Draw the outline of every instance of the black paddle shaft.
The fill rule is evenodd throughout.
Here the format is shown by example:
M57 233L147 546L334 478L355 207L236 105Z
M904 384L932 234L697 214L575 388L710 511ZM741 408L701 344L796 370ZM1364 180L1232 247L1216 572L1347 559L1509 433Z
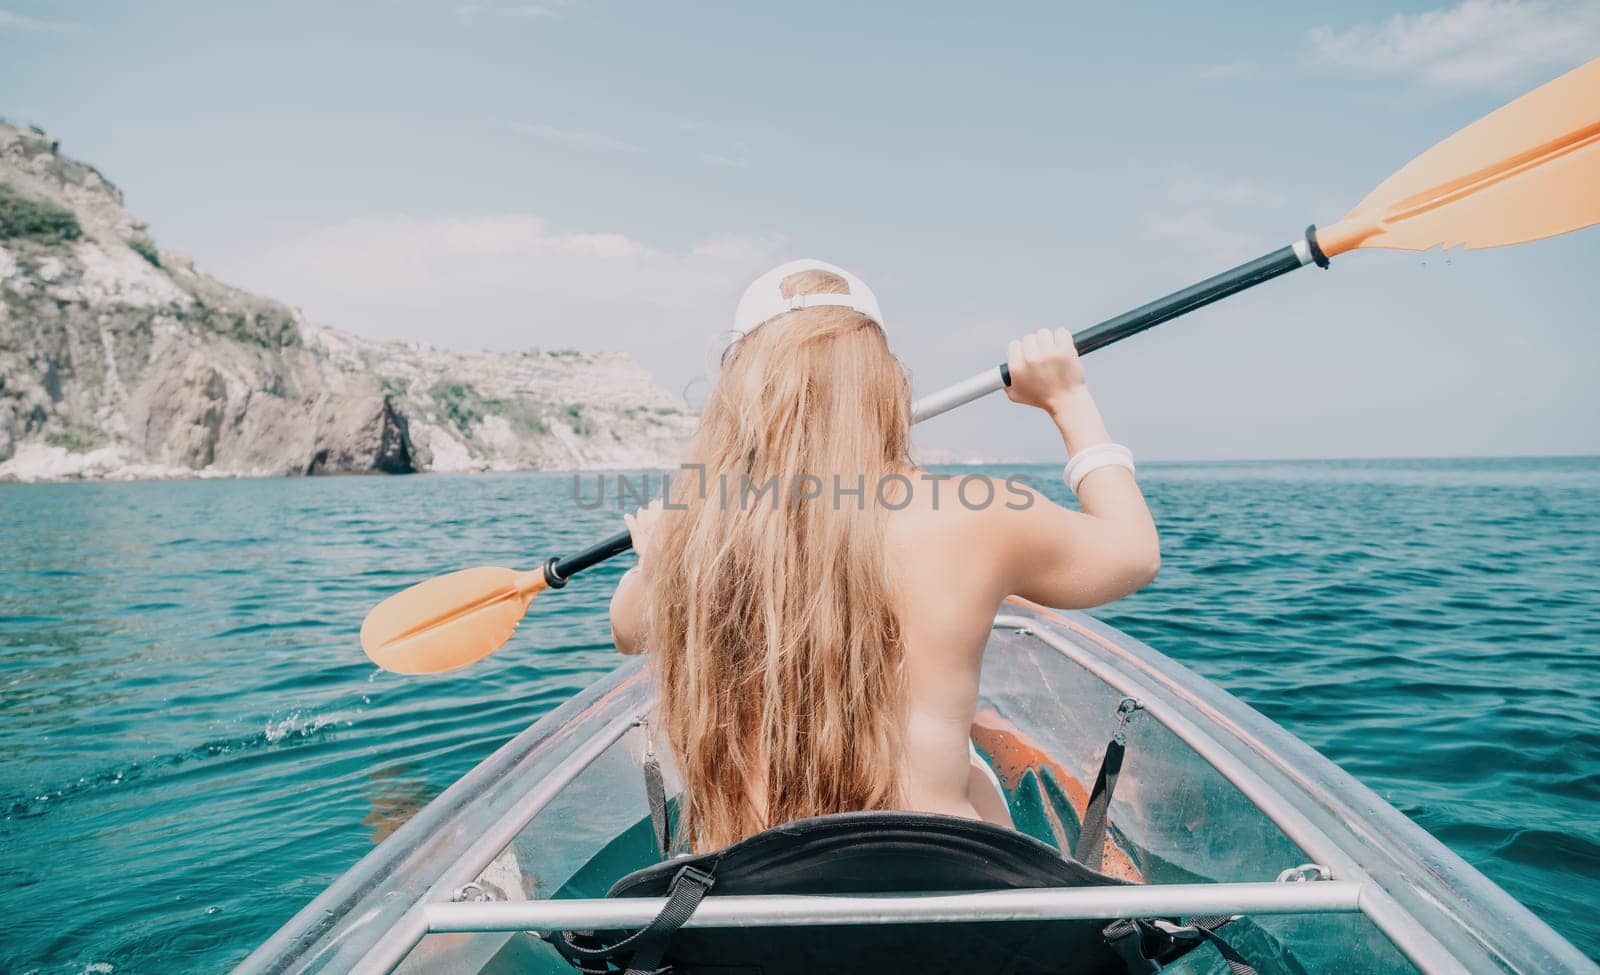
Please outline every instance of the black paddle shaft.
M1284 247L1135 309L1095 325L1074 335L1074 342L1080 354L1087 354L1170 320L1313 262L1326 268L1328 262L1315 241L1315 229L1307 227L1305 244L1308 260L1302 260L1300 251L1293 245Z
M1073 338L1080 355L1089 353L1313 262L1325 268L1329 263L1317 243L1314 225L1306 229L1303 251L1295 245L1289 245L1076 333ZM632 541L628 531L623 531L565 558L551 558L544 566L545 579L551 588L560 588L575 574L631 549ZM1003 362L1000 368L1008 386L1010 381L1008 367Z

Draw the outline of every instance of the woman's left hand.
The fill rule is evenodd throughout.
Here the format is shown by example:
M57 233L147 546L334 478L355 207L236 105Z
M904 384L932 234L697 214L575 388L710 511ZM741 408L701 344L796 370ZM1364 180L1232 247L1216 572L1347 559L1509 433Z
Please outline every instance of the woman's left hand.
M646 506L638 509L633 515L624 515L624 521L630 534L641 572L648 571L648 560L651 550L651 544L665 506L660 498Z

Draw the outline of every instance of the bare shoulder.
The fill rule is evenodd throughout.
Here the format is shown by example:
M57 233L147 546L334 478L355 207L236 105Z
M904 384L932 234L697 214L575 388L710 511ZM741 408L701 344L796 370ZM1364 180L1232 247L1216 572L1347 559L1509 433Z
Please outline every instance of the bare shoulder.
M1022 484L980 472L949 474L919 472L912 489L902 505L893 509L888 521L888 544L898 563L915 576L932 570L946 575L957 566L969 583L998 574L1009 550L1008 537L1018 530L1015 526L1019 513L1035 505L1040 498Z
M889 522L903 532L925 532L942 537L985 536L1009 526L1026 525L1031 519L1030 513L1057 508L1046 496L1028 484L1024 478L999 476L980 471L939 475L921 472L912 492L894 512Z
M977 481L969 482L964 504L957 490L960 478L938 481L936 496L933 482L919 482L904 506L892 511L888 519L886 546L914 686L925 701L943 702L938 708L966 714L971 705L990 626L1007 584L1004 553L988 525L994 516L978 490Z

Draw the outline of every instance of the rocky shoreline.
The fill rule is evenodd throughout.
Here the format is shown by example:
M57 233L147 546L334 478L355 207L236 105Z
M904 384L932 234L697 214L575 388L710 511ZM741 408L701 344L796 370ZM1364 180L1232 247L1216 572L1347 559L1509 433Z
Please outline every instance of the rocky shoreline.
M295 309L224 284L204 273L186 256L158 248L144 223L124 211L121 192L91 166L66 157L45 133L0 123L0 480L122 479L659 467L671 465L694 424L694 412L625 355L559 351L470 354L412 344L378 342L311 324Z

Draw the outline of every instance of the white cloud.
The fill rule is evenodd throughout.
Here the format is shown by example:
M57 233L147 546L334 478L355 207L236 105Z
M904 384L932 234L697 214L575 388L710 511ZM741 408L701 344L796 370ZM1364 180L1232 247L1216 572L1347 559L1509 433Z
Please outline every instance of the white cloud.
M776 235L722 235L695 246L690 253L694 256L727 260L759 265L764 261L768 261L786 245L786 239Z
M629 143L603 134L520 122L511 122L507 125L514 131L545 141L577 148L591 148L612 151L633 151L636 147Z
M1177 241L1198 246L1225 258L1240 256L1254 248L1259 249L1260 241L1245 233L1231 228L1220 222L1215 212L1207 208L1195 208L1173 214L1147 217L1146 230L1152 237Z
M310 320L377 338L416 340L462 350L574 347L628 352L644 362L669 389L678 390L702 370L706 348L751 278L778 261L788 243L783 238L724 234L683 250L656 248L620 232L560 233L530 213L436 219L377 215L318 228L222 264L221 276L303 308Z
M1262 247L1264 241L1253 228L1269 215L1276 221L1275 211L1282 209L1287 201L1283 192L1269 185L1242 178L1221 179L1183 169L1172 175L1167 182L1165 195L1172 205L1162 212L1146 216L1145 232L1155 239L1176 241L1203 249L1224 258L1243 257Z
M23 31L54 31L74 29L77 25L68 22L44 20L5 10L0 10L0 30L9 29Z
M1526 80L1532 73L1573 67L1600 53L1600 4L1590 0L1463 0L1458 6L1415 14L1398 14L1382 22L1360 24L1343 31L1324 26L1308 32L1309 60L1314 65L1359 73L1410 76L1440 87L1489 87Z

